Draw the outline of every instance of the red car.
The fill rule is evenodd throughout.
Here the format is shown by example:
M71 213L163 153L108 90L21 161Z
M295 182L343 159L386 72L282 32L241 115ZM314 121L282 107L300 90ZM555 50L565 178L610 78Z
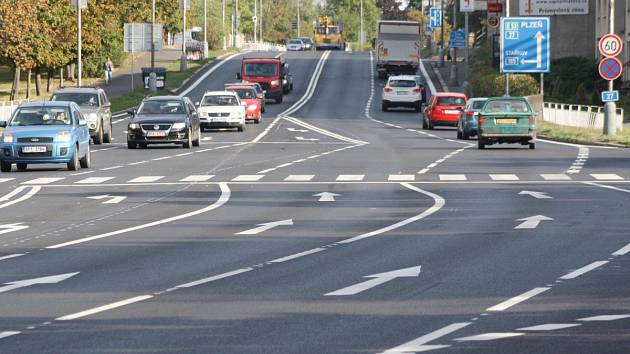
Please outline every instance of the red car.
M226 91L232 91L236 92L240 99L242 103L245 103L245 120L253 121L257 124L260 123L262 116L262 104L260 99L257 93L255 88L250 85L226 85L225 88Z
M467 101L467 96L461 93L445 92L434 94L428 104L424 111L422 126L426 129L432 130L436 126L457 126L459 117Z

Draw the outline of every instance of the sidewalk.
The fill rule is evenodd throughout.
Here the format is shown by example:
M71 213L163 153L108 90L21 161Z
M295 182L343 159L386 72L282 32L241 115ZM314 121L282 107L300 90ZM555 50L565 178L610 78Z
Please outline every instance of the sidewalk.
M133 53L133 62L131 54L121 66L114 69L112 83L108 86L105 85L104 79L99 80L97 84L105 90L109 98L118 97L131 91L132 86L131 82L132 72L133 72L133 88L143 88L144 86L141 75L141 67L151 67L150 57L151 59L151 52L141 52L139 53ZM163 48L163 50L155 52L155 67L164 67L171 63L180 59L181 53L181 49L175 48ZM133 71L132 70L133 63Z

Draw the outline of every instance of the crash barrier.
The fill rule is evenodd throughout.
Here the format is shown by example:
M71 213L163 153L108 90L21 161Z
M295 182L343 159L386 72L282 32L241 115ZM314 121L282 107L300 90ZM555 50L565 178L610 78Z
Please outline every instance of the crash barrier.
M545 102L543 104L542 120L564 126L598 129L603 129L604 125L604 107L557 103ZM622 131L624 112L622 108L617 108L615 114L615 126L618 131Z
M264 42L263 43L257 42L243 42L239 44L239 48L243 50L267 51L286 51L286 46L272 43Z
M22 99L24 100L8 101L3 101L5 102L0 101L0 121L8 121L11 116L11 115L18 105L22 103L28 102L31 100L27 99Z

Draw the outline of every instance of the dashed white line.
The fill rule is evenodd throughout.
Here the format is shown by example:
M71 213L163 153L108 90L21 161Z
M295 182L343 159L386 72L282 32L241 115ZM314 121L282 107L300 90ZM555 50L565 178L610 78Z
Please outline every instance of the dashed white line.
M265 175L241 175L232 179L232 181L237 182L247 182L258 181L265 177Z
M131 166L143 164L149 163L149 161L145 160L144 161L140 161L127 164L130 166Z
M275 259L268 262L266 263L280 263L292 260L306 256L316 253L321 252L327 250L324 248L315 248L310 250L309 250L291 255Z
M404 353L410 353L422 351L427 347L434 347L432 349L440 349L438 347L443 348L449 346L425 346L425 344L466 327L472 323L470 322L461 322L457 323L454 323L405 343L385 351L383 354Z
M581 326L581 324L571 323L549 323L551 324L546 324L527 327L519 328L515 330L519 331L550 331L569 328L580 326Z
M415 181L415 175L409 174L390 174L388 177L388 181Z
M110 180L114 179L116 177L89 177L82 180L75 182L75 184L98 184L103 183Z
M119 165L115 165L117 166L106 167L108 168L102 168L99 170L104 171L105 171L117 169L123 168L123 166Z
M51 177L49 178L38 178L31 180L23 182L22 183L22 184L27 185L41 185L53 183L65 179L62 177Z
M73 320L106 311L118 308L124 306L142 301L149 299L153 297L152 295L143 295L120 301L106 305L87 310L72 314L63 316L56 319L56 321L66 321Z
M494 312L503 311L511 307L529 299L542 293L550 289L549 287L538 287L519 295L514 297L491 307L486 309L486 311L490 311Z
M456 341L462 342L463 341L487 341L508 338L525 335L523 333L511 332L494 332L490 333L487 333L471 336L453 339Z
M15 258L26 255L26 253L21 253L17 254L13 254L5 256L0 257L0 261Z
M336 179L336 181L361 181L364 179L365 175L339 175Z
M142 176L138 177L128 181L128 183L150 183L155 182L164 178L164 176Z
M310 181L316 176L314 175L289 175L283 180L286 181Z
M515 181L519 180L519 177L513 174L490 174L490 178L495 181Z
M591 176L597 180L624 180L624 178L616 174L590 174Z
M614 256L622 256L627 254L630 253L630 244L628 244L622 248L618 250L611 254Z
M200 285L212 282L230 277L242 274L253 270L253 268L249 267L251 268L246 268L240 269L209 277L191 282L175 286L174 288L189 288Z
M571 180L571 177L570 177L565 174L540 174L541 177L545 180Z
M559 279L566 280L573 279L578 277L584 274L608 263L610 262L608 261L597 261L578 269L563 276Z
M577 319L577 321L584 321L588 322L593 321L612 321L622 319L630 318L630 314L624 314L620 315L602 315L584 318Z
M216 177L213 175L191 175L189 176L179 180L182 182L204 182L209 180L214 177Z
M22 333L19 331L2 331L4 332L0 332L0 339L1 339L16 335Z
M464 175L458 174L441 174L440 173L439 178L441 181L466 181L467 179L468 178Z

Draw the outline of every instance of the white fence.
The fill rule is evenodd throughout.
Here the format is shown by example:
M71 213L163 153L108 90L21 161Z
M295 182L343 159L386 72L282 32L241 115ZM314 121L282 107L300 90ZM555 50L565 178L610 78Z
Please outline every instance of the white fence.
M0 121L8 121L11 116L11 115L15 109L19 104L30 101L28 99L24 99L24 100L1 102L0 103Z
M543 105L542 120L560 125L596 129L603 129L604 123L604 107L545 102ZM615 125L618 131L622 131L624 112L622 108L617 108L615 116Z
M265 42L261 43L257 42L242 42L238 43L238 47L243 50L266 51L286 51L286 46L270 43Z

